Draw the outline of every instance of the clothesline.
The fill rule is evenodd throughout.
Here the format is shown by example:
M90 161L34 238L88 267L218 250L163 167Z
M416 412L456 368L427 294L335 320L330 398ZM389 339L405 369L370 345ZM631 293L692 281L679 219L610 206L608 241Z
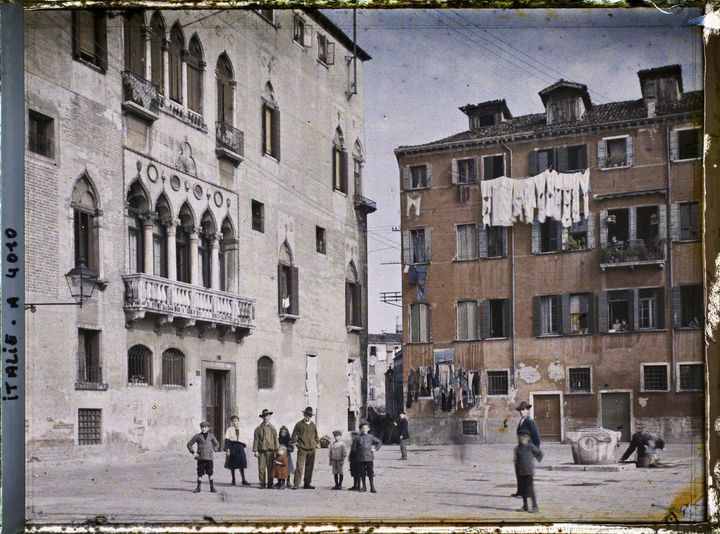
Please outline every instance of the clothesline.
M515 178L501 177L480 182L482 201L482 222L484 226L511 226L516 222L532 223L536 219L541 223L550 218L561 222L564 228L581 221L588 212L589 195L590 191L589 171L570 173L559 173L554 170L547 170L535 176L524 178Z

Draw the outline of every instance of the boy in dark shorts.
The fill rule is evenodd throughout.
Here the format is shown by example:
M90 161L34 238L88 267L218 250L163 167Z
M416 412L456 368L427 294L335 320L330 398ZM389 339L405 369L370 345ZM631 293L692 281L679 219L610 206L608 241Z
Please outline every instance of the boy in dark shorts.
M517 432L518 444L514 450L516 474L518 478L519 492L523 499L523 506L519 511L537 513L538 509L536 497L534 489L534 460L541 461L543 456L542 452L530 441L531 433L528 429L522 429ZM532 504L532 508L528 508L528 499L530 499Z
M210 492L216 493L212 478L213 472L213 461L214 453L220 450L220 444L213 434L209 432L210 424L204 421L200 423L201 432L194 435L187 444L187 448L197 461L197 486L193 493L197 493L201 491L201 480L202 476L207 475L209 480ZM197 453L193 449L194 444L197 444Z

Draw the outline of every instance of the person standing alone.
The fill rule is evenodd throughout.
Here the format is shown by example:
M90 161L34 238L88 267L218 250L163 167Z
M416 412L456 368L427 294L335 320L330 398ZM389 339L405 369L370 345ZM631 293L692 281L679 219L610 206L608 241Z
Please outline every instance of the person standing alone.
M269 423L272 412L264 408L260 416L262 419L262 423L256 427L254 434L253 447L254 456L258 459L258 470L260 487L269 489L273 488L272 477L275 459L275 452L279 447L277 431L273 425Z
M207 475L209 480L210 492L216 493L213 481L213 461L214 453L220 449L220 444L212 433L209 432L210 428L210 424L204 421L200 423L201 432L194 435L187 443L187 448L197 461L197 485L193 493L199 493L201 490L201 480L202 476ZM197 452L192 448L195 444L197 447Z
M239 417L234 414L231 418L232 425L226 431L224 439L224 449L226 453L225 467L231 471L232 480L230 485L236 485L235 469L239 469L243 486L250 485L246 480L244 471L247 467L247 461L245 453L245 449L246 445L240 440Z
M294 483L292 489L298 489L301 479L303 479L303 489L316 489L311 485L315 459L315 452L318 446L319 440L318 434L316 426L311 420L313 416L313 411L312 407L306 407L303 413L303 419L296 423L291 436L291 441L297 445L297 464L295 468Z
M409 425L406 413L407 412L401 411L399 415L399 421L394 423L398 427L399 435L401 456L401 460L407 460L407 441L409 438L409 432L408 427Z

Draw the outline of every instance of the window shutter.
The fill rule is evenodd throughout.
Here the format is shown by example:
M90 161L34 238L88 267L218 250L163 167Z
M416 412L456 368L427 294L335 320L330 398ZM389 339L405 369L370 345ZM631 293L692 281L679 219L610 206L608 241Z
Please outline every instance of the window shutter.
M407 230L402 230L402 244L403 264L408 265L412 264L412 246L411 233Z
M283 291L282 293L284 273L282 264L278 264L278 285L277 289L278 297L278 313L281 314L287 313L283 307Z
M297 267L290 267L291 275L291 311L290 313L294 315L299 315L299 271Z
M628 216L629 223L629 232L630 240L635 240L637 235L637 208L632 206L629 210L629 218Z
M412 189L412 183L410 166L406 166L402 167L401 172L402 186L405 191Z
M628 136L626 139L626 160L627 166L633 166L634 162L634 142L632 136Z
M280 131L280 112L278 108L274 108L272 112L272 154L275 159L279 161L280 159L280 142L281 138Z
M562 227L561 224L558 224L558 228L561 235L561 249L559 250L566 250L567 248L568 239L569 235L569 227Z
M326 41L326 65L334 65L335 61L335 42Z
M561 328L561 332L564 334L568 334L571 332L570 309L570 294L564 294L560 296L560 304Z
M458 163L456 159L453 159L451 165L451 183L454 184L458 184L459 178L458 167Z
M676 161L678 158L678 134L677 130L672 130L670 134L670 140L669 155L671 161Z
M506 257L508 253L508 232L514 231L512 227L508 228L509 227L501 227L501 234L502 257Z
M426 164L426 185L429 189L432 185L432 165L430 164Z
M655 306L656 320L656 324L658 329L664 329L666 323L665 318L666 314L665 305L665 291L663 286L655 290L656 298Z
M607 224L608 210L600 210L600 243L601 247L605 245L608 239Z
M587 145L583 144L578 156L578 165L579 169L586 169L588 166L588 162Z
M531 151L529 154L528 174L531 176L538 174L537 155L537 151Z
M430 342L432 341L432 311L431 306L432 305L428 304L423 307L426 311L426 322L425 326L427 334L425 340L425 341Z
M533 318L532 316L534 336L538 337L542 334L541 309L541 296L534 296L533 299Z
M667 236L667 214L666 205L658 205L658 237L661 239L665 239Z
M670 205L670 240L676 241L680 239L679 222L680 222L679 211L679 205L676 203Z
M267 104L263 104L261 108L261 113L262 117L261 121L262 129L262 153L267 155L269 147L267 145L267 130L270 126L267 122L267 111L268 107Z
M532 221L531 238L531 250L532 254L539 254L540 252L541 229L540 224L537 219Z
M629 296L631 307L630 313L629 328L631 331L635 331L637 329L639 322L639 308L638 304L639 294L639 290L636 288L626 292Z
M303 43L304 47L308 48L312 46L313 31L313 27L303 21L304 26Z
M567 147L555 147L555 154L556 170L559 172L567 172L568 168Z
M483 166L483 171L482 180L488 180L493 178L493 172L494 168L493 163L493 156L486 156L482 158Z
M424 228L425 240L425 259L427 263L431 263L431 228Z
M470 178L469 183L476 183L481 180L480 179L480 170L478 164L478 159L479 158L476 157L472 158L473 162L473 172Z
M676 286L671 288L671 303L672 325L673 328L677 328L681 326L682 316L682 311L681 290L679 286Z
M606 140L599 140L597 146L597 162L598 168L605 168L606 164Z
M588 325L588 333L595 333L597 329L596 327L595 298L594 293L587 293L587 303Z
M486 299L481 302L481 312L480 317L481 333L481 338L486 339L491 337L491 314L490 301Z
M355 283L354 286L354 301L353 299L354 307L353 311L354 317L354 326L363 327L362 312L362 287L359 283Z
M502 303L503 309L503 330L502 335L509 338L512 337L512 310L511 303L510 299L503 299Z
M346 280L345 287L345 300L346 322L346 326L352 325L352 306L354 305L352 291L352 286L350 282Z
M609 314L607 292L605 291L600 291L598 297L597 309L598 323L598 332L607 333L609 328Z
M340 152L341 158L341 182L342 192L348 193L348 153L344 150Z
M480 223L478 225L478 250L480 258L488 258L488 245L487 230L484 224Z
M589 250L595 247L595 217L593 213L588 213L590 214L586 214L587 228L587 234L586 240L587 244L586 245Z

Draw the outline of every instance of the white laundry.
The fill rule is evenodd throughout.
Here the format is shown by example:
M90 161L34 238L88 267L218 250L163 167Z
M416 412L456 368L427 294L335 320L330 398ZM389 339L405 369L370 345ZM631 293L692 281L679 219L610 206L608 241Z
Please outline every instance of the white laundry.
M545 222L546 214L545 212L546 208L546 192L548 172L544 170L543 172L533 177L535 183L536 195L536 202L538 211L537 220L541 223Z
M512 185L512 215L513 221L519 221L522 219L524 199L524 181L520 179L511 179Z
M485 180L480 182L482 201L482 222L485 227L491 226L492 205L493 195L493 185L491 180Z
M587 217L589 210L589 195L591 191L590 184L589 175L589 171L587 168L580 176L579 183L580 189L583 195L583 203L584 201L583 211Z
M535 179L531 177L522 180L523 186L523 203L524 221L527 223L531 223L534 218L534 213L536 206L536 186Z
M491 217L493 226L512 226L512 202L513 190L512 179L505 177L501 177L489 182L493 182L492 205L492 215Z
M556 174L552 171L548 171L546 179L545 211L545 218L559 219L556 210L556 203L555 199L556 191Z
M580 201L580 184L582 173L574 173L572 176L571 203L571 215L572 223L579 223L581 219L580 214L581 210Z
M406 200L407 203L406 208L406 216L409 217L413 208L415 212L415 216L420 216L420 207L421 197L420 193L415 195L407 195Z
M574 223L572 215L573 201L573 196L578 196L578 182L576 173L558 175L558 182L562 183L561 214L561 219L563 227L570 227L573 221Z

